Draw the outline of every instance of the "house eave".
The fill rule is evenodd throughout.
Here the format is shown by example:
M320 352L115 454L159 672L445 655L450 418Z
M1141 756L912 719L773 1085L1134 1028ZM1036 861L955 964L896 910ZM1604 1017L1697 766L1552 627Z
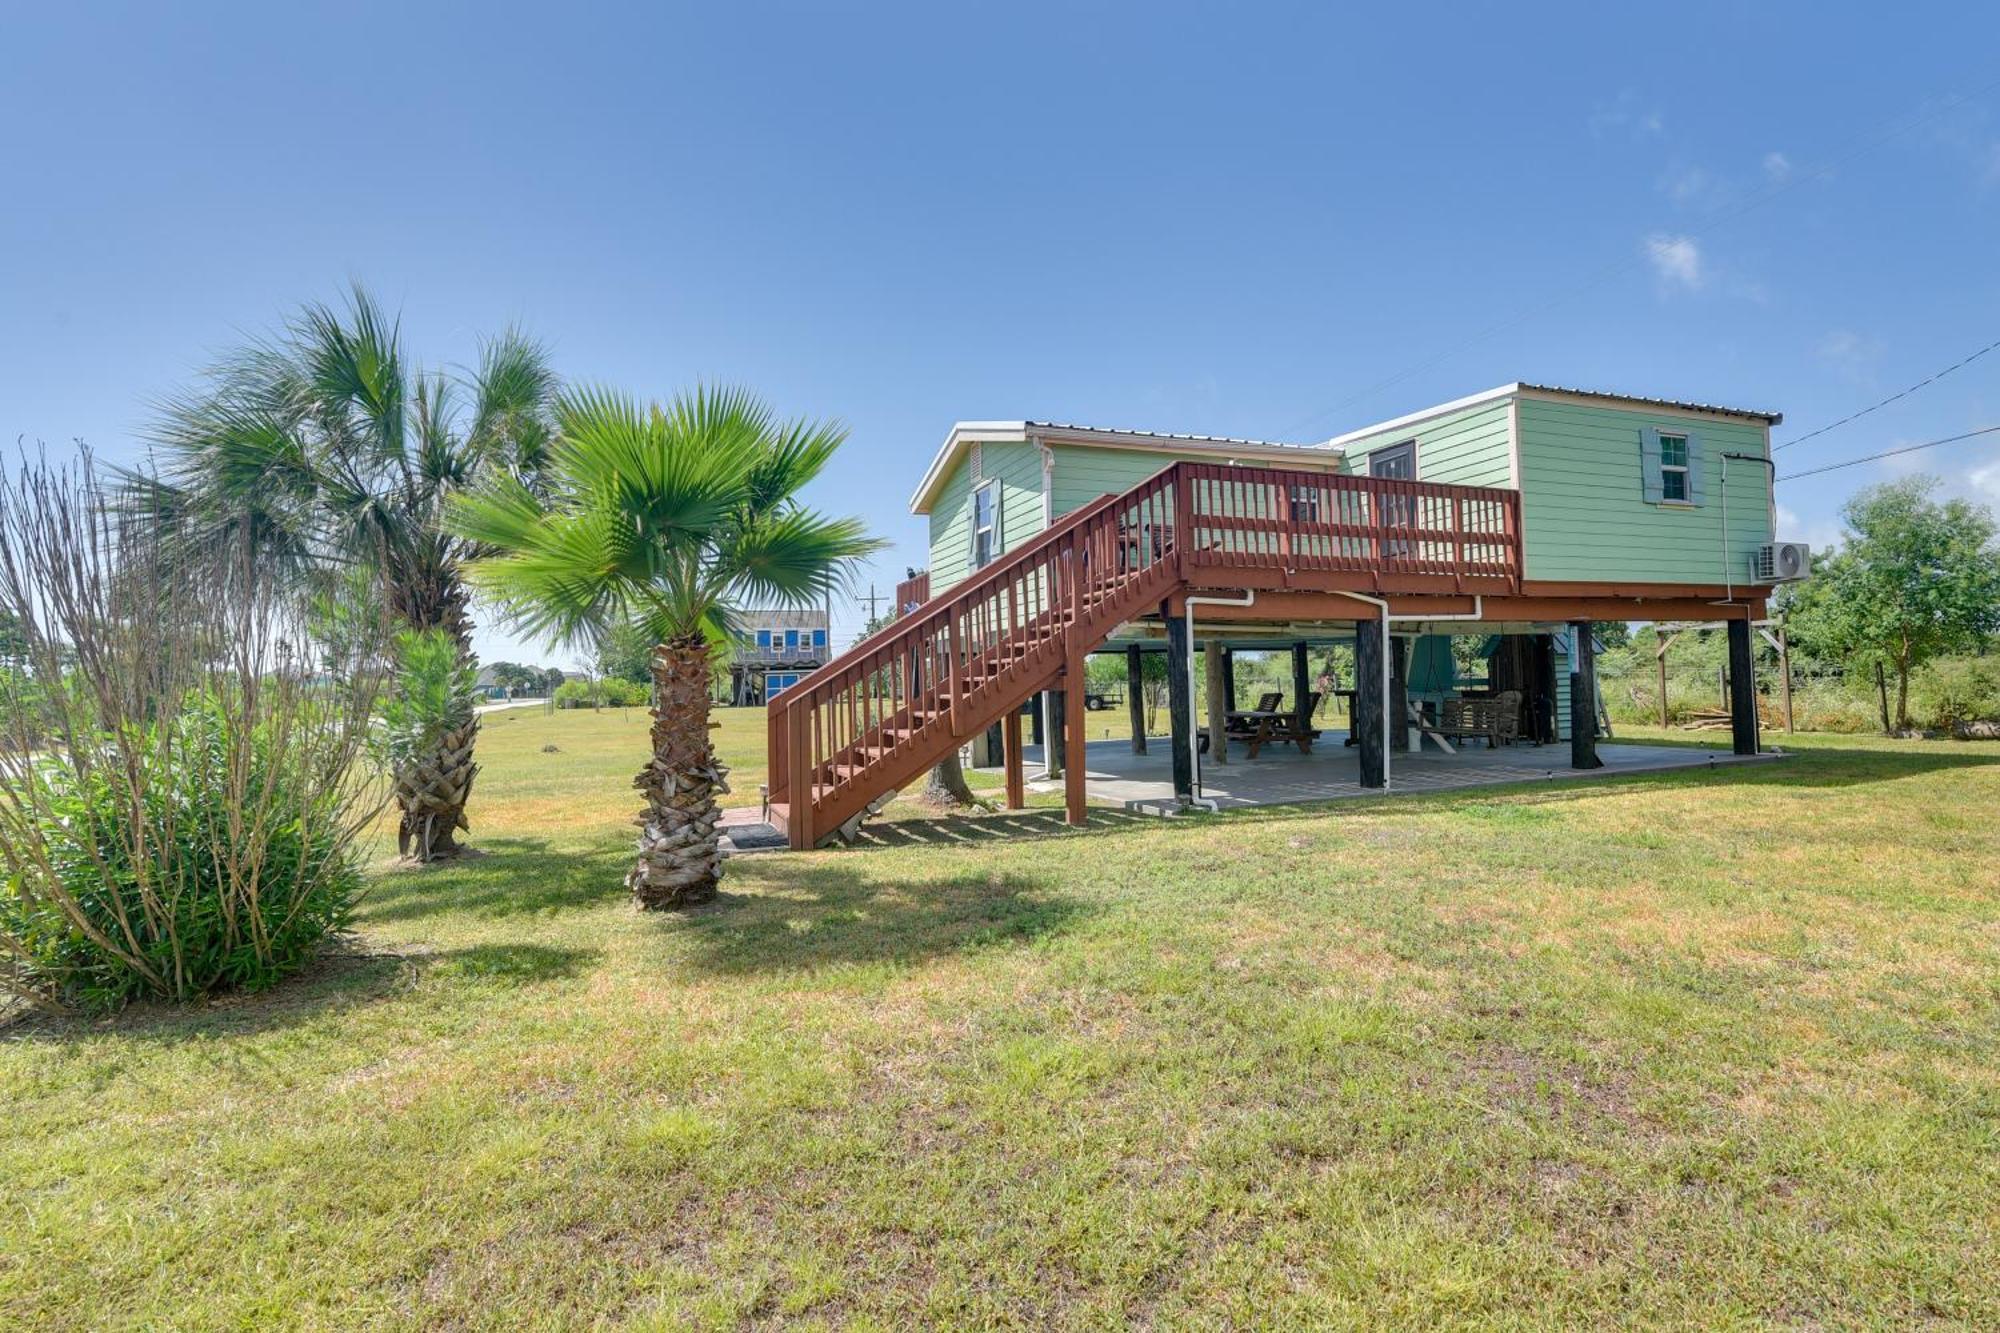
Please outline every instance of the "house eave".
M1009 443L1033 441L1042 445L1074 445L1291 465L1322 469L1338 467L1343 454L1321 445L1280 443L1214 436L1176 435L1029 421L984 421L956 423L936 454L909 503L911 514L928 514L938 492L964 452L972 443Z

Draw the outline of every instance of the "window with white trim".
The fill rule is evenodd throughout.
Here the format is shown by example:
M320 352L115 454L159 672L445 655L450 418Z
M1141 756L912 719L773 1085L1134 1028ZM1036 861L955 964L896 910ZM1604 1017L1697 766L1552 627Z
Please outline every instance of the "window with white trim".
M1000 534L999 525L1000 520L998 482L994 480L982 483L973 491L971 564L974 569L981 568L990 563L999 553Z
M1689 444L1687 435L1663 434L1659 435L1661 496L1663 503L1691 503L1691 489L1689 483Z

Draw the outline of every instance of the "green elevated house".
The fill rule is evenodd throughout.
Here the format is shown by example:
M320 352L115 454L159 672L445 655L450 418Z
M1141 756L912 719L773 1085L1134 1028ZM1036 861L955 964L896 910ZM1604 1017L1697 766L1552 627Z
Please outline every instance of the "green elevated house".
M953 746L993 747L1019 800L1023 713L1046 738L1045 764L1059 768L1064 737L1081 734L1081 662L1092 652L1124 652L1136 687L1141 653L1168 654L1173 792L1193 800L1199 755L1190 671L1199 647L1214 694L1234 701L1228 666L1232 652L1290 649L1294 687L1285 709L1300 709L1323 682L1309 665L1316 645L1352 643L1355 678L1331 682L1352 704L1347 747L1320 747L1368 786L1388 785L1393 753L1463 742L1468 725L1529 744L1569 743L1573 765L1593 767L1598 730L1590 625L1610 621L1719 622L1732 634L1735 749L1757 750L1750 635L1774 584L1797 573L1798 548L1776 541L1769 440L1776 413L1515 382L1315 443L1283 443L1018 421L961 422L951 430L914 491L910 508L930 523L930 569L899 590L899 620L793 690L771 713L774 814L804 846L852 824ZM1233 720L1212 734L1224 746L1250 728L1307 752L1325 713ZM1476 683L1453 662L1451 638L1471 635L1489 667ZM1071 816L1085 818L1081 765L1068 766ZM1146 746L1135 706L1133 748Z

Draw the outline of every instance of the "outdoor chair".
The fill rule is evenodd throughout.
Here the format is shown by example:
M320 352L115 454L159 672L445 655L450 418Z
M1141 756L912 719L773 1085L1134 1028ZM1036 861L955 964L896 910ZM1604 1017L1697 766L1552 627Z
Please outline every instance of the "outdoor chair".
M1255 707L1250 710L1233 710L1226 716L1225 731L1232 736L1246 736L1257 730L1257 714L1277 712L1282 702L1282 691L1269 691L1260 695Z

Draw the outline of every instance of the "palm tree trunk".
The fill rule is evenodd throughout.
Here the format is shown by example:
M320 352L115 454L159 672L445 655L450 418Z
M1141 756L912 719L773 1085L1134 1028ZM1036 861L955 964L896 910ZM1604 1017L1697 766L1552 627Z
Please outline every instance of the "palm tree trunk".
M422 863L456 855L461 850L455 839L456 831L470 828L464 811L478 767L473 761L473 748L479 723L476 717L462 727L444 734L432 754L393 775L394 797L401 812L398 840L400 854Z
M959 752L955 749L947 752L944 758L931 769L924 792L925 799L936 806L962 808L978 805L977 799L964 778Z
M464 726L444 734L432 752L393 777L394 797L402 814L397 841L402 855L423 863L459 854L456 831L470 831L465 809L478 767L473 758L478 722L475 718ZM415 629L441 628L456 643L461 661L477 665L472 652L468 593L455 567L448 567L429 578L391 586L392 608Z
M716 797L727 792L726 769L718 762L709 738L709 645L700 636L664 642L655 648L651 663L654 689L651 760L633 782L646 798L646 808L635 820L640 829L637 861L626 882L642 909L674 909L706 902L715 898L720 865Z

